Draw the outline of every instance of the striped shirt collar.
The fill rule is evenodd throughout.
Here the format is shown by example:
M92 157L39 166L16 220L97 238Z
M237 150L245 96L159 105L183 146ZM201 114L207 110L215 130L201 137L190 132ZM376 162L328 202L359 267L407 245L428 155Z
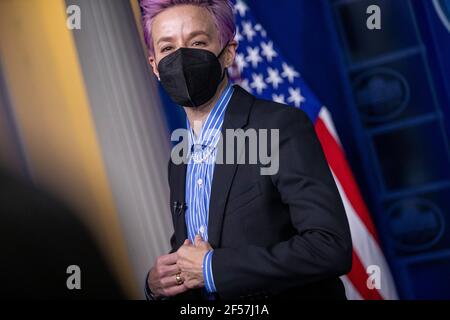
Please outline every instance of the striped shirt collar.
M229 81L215 105L208 115L201 129L198 137L196 138L193 131L191 127L188 119L186 119L187 127L189 131L189 141L191 148L195 145L200 145L204 147L210 147L215 148L218 142L220 137L220 133L224 118L226 108L230 100L234 90L230 81Z

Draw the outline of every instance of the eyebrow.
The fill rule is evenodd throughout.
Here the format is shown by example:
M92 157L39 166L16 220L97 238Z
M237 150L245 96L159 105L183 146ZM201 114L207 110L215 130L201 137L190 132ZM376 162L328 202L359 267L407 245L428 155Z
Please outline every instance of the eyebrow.
M194 31L189 34L188 39L191 39L199 35L204 35L210 38L209 34L207 32L199 30L200 31ZM172 38L174 37L166 36L168 37L163 37L159 39L158 38L157 44L159 44L161 42L165 42L165 41L169 42L174 39Z

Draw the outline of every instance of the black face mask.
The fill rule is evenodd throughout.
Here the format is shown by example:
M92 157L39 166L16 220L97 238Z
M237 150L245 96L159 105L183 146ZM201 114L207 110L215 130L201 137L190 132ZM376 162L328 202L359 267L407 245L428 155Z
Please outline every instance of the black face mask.
M164 88L173 101L178 105L188 107L197 107L202 105L212 99L225 75L225 70L222 69L219 59L227 45L225 46L217 57L212 52L203 49L181 48L165 57L159 62L158 67L161 83Z

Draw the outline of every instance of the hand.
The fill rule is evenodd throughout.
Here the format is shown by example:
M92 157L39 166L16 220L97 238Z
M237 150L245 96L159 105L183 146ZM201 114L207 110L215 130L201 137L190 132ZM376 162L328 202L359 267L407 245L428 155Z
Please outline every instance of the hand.
M176 295L184 292L188 290L188 289L184 284L178 285L176 279L176 274L180 272L180 271L177 265L177 253L171 253L173 254L163 255L157 258L155 264L150 271L148 279L147 279L149 288L156 297L163 296L167 297Z
M205 255L208 251L212 249L211 245L207 242L202 239L200 235L196 235L194 240L194 244L191 243L190 240L185 240L184 244L178 249L177 254L178 255L177 264L178 268L181 270L184 281L184 285L189 289L198 288L204 287L203 270L203 260Z

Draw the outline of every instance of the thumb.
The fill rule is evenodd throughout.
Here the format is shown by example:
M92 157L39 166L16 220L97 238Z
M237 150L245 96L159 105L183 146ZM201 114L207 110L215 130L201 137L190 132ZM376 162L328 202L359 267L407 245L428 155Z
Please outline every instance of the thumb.
M184 245L190 245L191 243L192 242L188 239L186 239L183 244Z
M194 241L195 245L196 246L200 245L203 241L200 235L198 233L195 237Z

